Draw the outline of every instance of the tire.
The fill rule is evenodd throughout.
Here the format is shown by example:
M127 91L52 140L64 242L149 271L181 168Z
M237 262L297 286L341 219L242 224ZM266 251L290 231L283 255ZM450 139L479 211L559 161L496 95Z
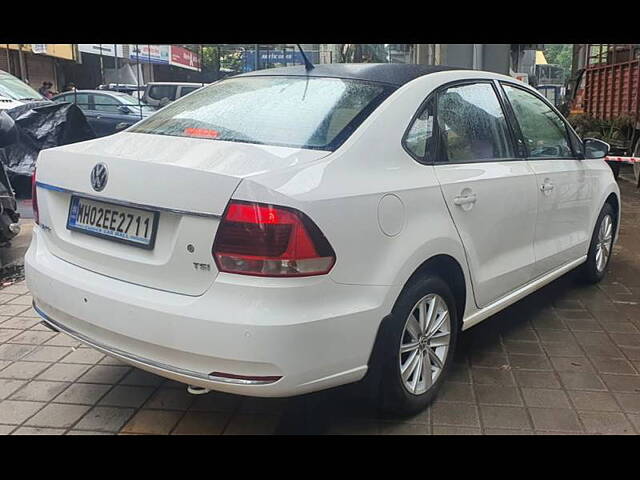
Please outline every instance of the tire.
M386 325L381 330L381 347L377 353L383 357L378 359L380 368L378 405L382 411L396 415L404 416L417 413L427 407L435 397L451 365L459 329L459 323L455 300L450 288L441 278L433 275L425 275L416 279L404 289L397 300L390 316L386 318ZM416 315L420 310L420 305L425 305L423 310L428 320L430 311L434 313L432 327L443 321L440 328L430 332L429 328L422 328L427 334L417 335L416 326L420 327ZM430 361L431 379L422 374L427 364L425 359ZM403 380L402 371L403 366L408 371L412 369L413 374ZM419 345L412 350L401 354L401 342L405 347ZM449 314L444 315L444 308ZM415 382L415 388L410 387ZM429 307L434 304L433 310Z
M615 233L617 220L614 209L609 203L605 203L598 217L592 236L586 261L582 266L579 273L579 280L588 284L594 284L600 282L605 276L607 267L611 259L613 240ZM603 260L600 256L606 253L606 258ZM604 249L600 246L604 244Z

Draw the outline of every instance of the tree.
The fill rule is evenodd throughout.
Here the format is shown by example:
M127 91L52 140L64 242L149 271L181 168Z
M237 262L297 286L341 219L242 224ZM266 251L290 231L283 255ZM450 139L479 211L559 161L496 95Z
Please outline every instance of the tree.
M570 75L572 66L572 52L573 44L545 44L544 54L549 64L556 64L562 67L566 76Z

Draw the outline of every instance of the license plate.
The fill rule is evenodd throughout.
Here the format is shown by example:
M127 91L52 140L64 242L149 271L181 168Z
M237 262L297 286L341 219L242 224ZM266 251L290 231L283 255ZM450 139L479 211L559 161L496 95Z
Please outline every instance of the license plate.
M153 249L155 241L158 219L158 212L154 211L94 200L72 195L71 199L67 224L68 229L148 249Z

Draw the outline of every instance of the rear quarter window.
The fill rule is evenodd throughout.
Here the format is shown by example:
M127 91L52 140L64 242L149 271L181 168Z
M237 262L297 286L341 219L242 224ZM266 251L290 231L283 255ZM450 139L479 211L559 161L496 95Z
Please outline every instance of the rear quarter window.
M180 92L180 97L184 96L200 88L202 88L198 86L182 86Z
M177 86L173 85L154 85L149 88L148 96L155 100L161 100L167 98L171 100L175 100L176 94Z

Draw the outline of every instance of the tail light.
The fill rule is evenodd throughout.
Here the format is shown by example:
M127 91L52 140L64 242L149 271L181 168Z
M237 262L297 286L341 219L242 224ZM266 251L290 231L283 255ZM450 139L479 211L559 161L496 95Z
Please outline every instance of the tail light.
M303 213L291 208L249 202L231 201L226 210L217 232L213 247L213 254L219 271L224 272L249 275L283 277L319 275L329 273L335 262L335 254L331 246L318 227Z
M37 197L36 175L36 171L34 169L34 173L32 175L32 206L35 224L39 224L39 215Z

